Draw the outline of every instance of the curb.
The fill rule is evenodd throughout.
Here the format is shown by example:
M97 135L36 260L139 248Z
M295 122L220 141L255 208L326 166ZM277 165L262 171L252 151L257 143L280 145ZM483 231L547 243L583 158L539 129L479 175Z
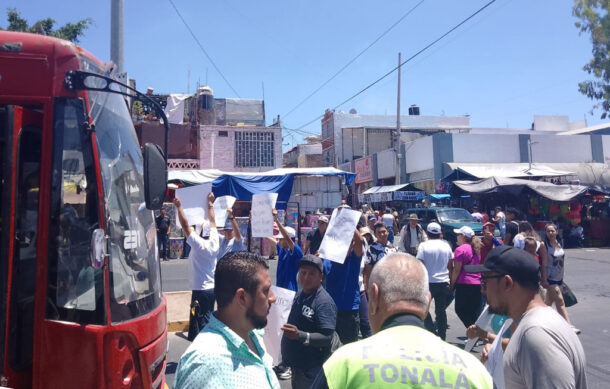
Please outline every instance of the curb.
M188 332L189 322L188 320L186 321L177 321L169 322L167 331L170 332Z

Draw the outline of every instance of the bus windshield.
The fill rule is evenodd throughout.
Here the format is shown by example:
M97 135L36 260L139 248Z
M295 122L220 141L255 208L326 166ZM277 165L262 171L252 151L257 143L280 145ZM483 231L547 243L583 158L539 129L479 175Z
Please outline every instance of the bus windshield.
M156 230L152 211L145 207L143 168L143 158L127 106L123 96L107 92L88 91L91 117L95 126L102 178L106 221L106 232L109 237L111 322L120 322L132 319L147 313L159 306L161 302L160 276L156 240Z

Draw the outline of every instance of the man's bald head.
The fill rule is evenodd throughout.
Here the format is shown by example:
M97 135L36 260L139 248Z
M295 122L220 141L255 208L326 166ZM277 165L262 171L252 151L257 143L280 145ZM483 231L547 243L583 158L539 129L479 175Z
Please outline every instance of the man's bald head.
M413 313L423 319L428 311L430 300L427 271L421 262L410 255L405 253L393 253L380 260L372 270L369 280L369 297L373 301L374 309L370 309L371 323L375 333L379 331L383 322L389 317L398 313Z

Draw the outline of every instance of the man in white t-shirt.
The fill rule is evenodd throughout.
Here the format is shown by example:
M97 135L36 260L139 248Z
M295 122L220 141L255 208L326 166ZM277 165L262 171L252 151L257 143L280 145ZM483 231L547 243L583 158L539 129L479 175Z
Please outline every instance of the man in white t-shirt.
M506 231L506 217L502 210L500 206L496 206L495 209L495 215L493 219L493 222L497 224L500 232L501 239L503 240L505 239Z
M417 252L416 258L422 261L428 273L429 287L430 292L434 301L436 326L429 312L424 322L426 329L437 334L441 339L446 340L447 320L446 310L449 293L449 278L448 263L453 257L453 251L447 242L441 239L441 228L438 223L432 222L427 225L428 240L420 243Z
M193 231L184 212L179 198L174 198L174 204L177 208L179 220L187 241L191 248L189 255L189 265L190 281L192 293L189 320L188 340L192 341L208 322L214 307L215 298L214 291L214 277L219 248L219 235L216 226L213 205L215 196L211 192L208 196L208 210L209 226L204 222L201 237Z
M568 322L552 308L546 305L538 293L540 280L540 266L534 257L527 252L511 246L499 246L490 251L483 265L468 265L463 269L467 272L481 273L481 287L486 295L490 313L510 316L513 320L516 328L510 339L503 358L503 374L506 388L533 388L540 389L563 388L586 389L587 385L585 355L581 343Z

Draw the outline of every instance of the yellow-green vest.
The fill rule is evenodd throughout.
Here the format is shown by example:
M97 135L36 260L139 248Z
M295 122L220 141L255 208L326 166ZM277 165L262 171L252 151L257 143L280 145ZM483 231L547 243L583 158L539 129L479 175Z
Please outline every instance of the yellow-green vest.
M329 389L358 388L372 387L377 388L462 388L493 389L492 379L485 368L475 356L443 341L428 331L416 326L403 325L389 328L361 341L345 345L335 352L323 366Z

